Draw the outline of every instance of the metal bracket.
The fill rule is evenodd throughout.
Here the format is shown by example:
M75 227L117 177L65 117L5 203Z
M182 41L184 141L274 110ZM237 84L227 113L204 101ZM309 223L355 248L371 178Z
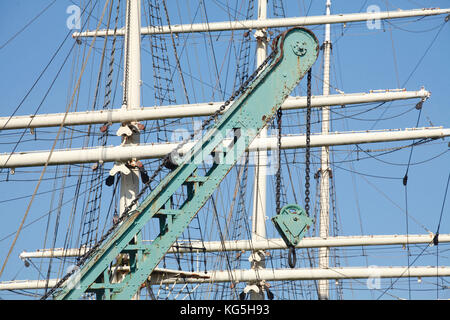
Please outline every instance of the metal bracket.
M116 135L119 136L124 136L129 137L133 135L135 133L145 130L145 125L139 122L131 122L133 123L129 123L121 125L117 131Z
M253 291L257 293L260 293L261 291L260 287L255 284L253 285L248 285L245 287L243 292L246 294L247 294L251 291Z
M131 171L127 166L125 163L118 163L116 162L110 171L110 175L113 176L119 172L124 174L127 175L131 173Z
M128 137L132 135L133 133L133 132L129 125L122 125L124 126L120 126L120 127L117 131L117 136L126 136Z

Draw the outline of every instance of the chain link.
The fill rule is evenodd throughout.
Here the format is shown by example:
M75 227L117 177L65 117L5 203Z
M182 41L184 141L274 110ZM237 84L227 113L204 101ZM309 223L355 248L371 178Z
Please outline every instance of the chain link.
M306 139L305 162L305 210L308 217L309 215L310 204L309 206L310 199L309 197L310 195L310 145L311 123L311 80L312 68L310 68L308 72L307 79L307 104L306 109L307 107L306 122Z
M277 120L278 134L277 138L278 158L278 168L276 174L276 215L280 214L281 208L281 142L282 120L282 113L281 106L277 111Z
M307 78L307 101L306 132L306 157L305 161L306 165L305 170L305 209L307 216L309 216L310 188L310 143L311 121L311 70L309 68ZM280 215L281 207L281 139L282 117L282 112L280 107L277 112L278 138L277 144L278 150L278 169L276 175L276 213ZM288 264L291 268L295 268L296 262L296 257L295 246L290 245L288 248Z
M177 154L180 149L188 142L194 138L195 133L192 133L189 138L183 141L170 153L165 156L160 164L153 173L147 182L138 194L123 211L116 222L99 240L96 244L92 247L82 256L78 260L76 264L76 268L74 268L56 283L57 284L41 297L41 300L44 300L52 294L77 271L80 266L84 264L87 260L114 231L118 225L131 215L131 211L132 209L143 195L150 187L150 185L155 179L161 171L165 168L165 164L171 161L171 155ZM248 78L240 87L239 89L232 94L230 98L223 103L209 118L203 121L201 128L202 132L213 120L217 120L218 117L235 98L245 93L248 88L248 86L258 75L268 63L270 61L274 58L277 53L277 49L276 46L271 53L255 71Z
M123 91L124 89L123 101L122 105L127 105L128 103L128 93L129 73L129 54L130 50L129 45L129 40L130 36L129 36L131 20L131 11L132 10L128 9L127 18L126 32L127 32L126 40L125 65L124 84ZM130 8L131 4L129 0L127 2L127 8Z

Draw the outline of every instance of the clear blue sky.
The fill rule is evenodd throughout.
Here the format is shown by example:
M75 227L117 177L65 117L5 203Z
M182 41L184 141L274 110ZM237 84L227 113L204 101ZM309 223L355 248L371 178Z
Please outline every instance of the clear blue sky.
M448 77L450 70L450 23L441 29L445 16L413 18L382 23L380 29L369 30L364 22L332 26L333 47L331 77L332 87L348 93L382 89L404 88L417 91L423 86L432 93L431 98L424 104L418 127L435 125L450 128L450 84ZM408 212L411 218L407 225L405 218L405 191L402 182L411 148L370 159L351 162L347 160L368 157L363 151L356 154L354 146L336 148L334 174L339 221L339 235L380 234L424 234L428 230L435 233L439 220L449 168L448 138L414 148L409 169L408 194ZM47 0L0 1L0 66L1 118L11 115L24 97L69 31L66 24L69 14L65 11L73 2L58 0L19 34L13 36L53 1ZM198 53L191 47L182 50L186 35L177 40L192 102L218 101L231 94L234 68L226 74L227 59L225 54L229 38L222 33L213 35L212 39L195 36L188 40L196 42ZM37 181L27 181L30 177L39 178L39 168L30 168L34 175L24 172L11 176L3 169L0 176L0 261L2 265L13 240L12 234L18 227L31 197L15 200L11 199L32 194ZM332 131L408 128L416 127L418 114L413 101L401 101L385 105L377 110L334 122ZM0 281L19 279L36 279L37 271L32 268L25 269L17 255L22 251L32 251L43 247L47 217L22 230ZM350 13L367 10L368 5L377 5L381 10L412 9L427 7L450 7L449 1L402 0L336 1L332 2L332 13ZM18 110L16 115L26 115L34 113L74 41L70 36L47 71ZM347 252L348 261L341 261L342 266L359 265L407 265L406 251L396 248L395 252L373 250L369 258L361 257L364 252L360 247ZM73 60L71 56L38 113L63 112L71 93L68 88L72 80L71 69ZM170 0L171 24L183 22L200 22L204 17L196 0L188 2ZM324 13L325 1L296 1L286 0L285 7L286 16L319 15ZM50 130L37 130L37 137L27 133L15 151L46 150L50 148L55 133ZM143 39L143 106L155 105L152 83L151 59L148 42ZM206 4L209 21L223 21L234 15L235 1L220 0L207 0ZM87 110L91 102L96 79L96 70L89 64L78 106L80 110ZM55 208L59 198L50 199L52 192L37 197L26 220L26 224L44 215L49 209L51 200ZM11 152L21 133L0 132L0 153ZM209 40L214 42L222 92L214 84L212 51L202 52ZM414 265L436 265L436 248L430 248ZM415 289L412 298L436 299L436 292L428 289L422 291L414 278ZM317 95L321 90L321 60L314 67L313 91ZM446 203L440 229L440 233L450 233L450 206ZM347 294L346 298L376 298L381 293L364 291ZM364 109L334 109L333 117L340 118L354 114ZM408 144L402 143L361 145L360 149L382 149ZM440 265L450 265L448 246L442 245L439 260ZM95 10L89 29L94 29L103 6L99 5ZM175 86L179 103L184 102L180 84L176 78ZM42 183L39 191L53 190L53 180ZM313 26L313 30L321 42L323 38L323 26ZM96 46L95 63L98 63L102 45L101 41ZM408 291L397 290L394 295L408 298ZM450 298L450 289L440 292L440 298ZM16 296L0 291L0 298L8 299ZM300 129L291 126L286 133L302 133ZM114 107L120 107L120 87ZM414 254L421 253L423 246L412 248ZM382 280L382 288L389 287L389 280ZM319 132L321 126L315 125L312 130ZM58 243L65 239L60 233ZM304 169L297 164L299 173ZM273 17L271 4L269 17ZM349 170L364 174L351 174ZM269 197L269 203L273 206L273 199ZM51 177L54 170L45 175ZM63 210L71 210L69 204ZM53 237L50 229L48 239ZM72 187L65 194L73 192ZM238 14L237 19L245 18ZM144 17L141 24L146 25Z

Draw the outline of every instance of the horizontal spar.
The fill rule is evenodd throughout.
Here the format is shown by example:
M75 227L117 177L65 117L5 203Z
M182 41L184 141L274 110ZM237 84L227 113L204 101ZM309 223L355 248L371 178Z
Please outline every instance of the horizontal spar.
M411 235L381 235L359 236L348 236L332 237L324 239L316 237L306 237L295 247L300 248L335 247L390 245L419 244L432 243L435 234ZM223 241L185 242L179 240L176 247L172 247L168 252L173 253L211 252L234 251L275 250L288 248L282 239L275 238L275 239L260 240L254 241L245 240ZM46 258L79 257L87 252L86 248L78 249L61 249L57 248L55 249L46 249L30 252L22 252L19 256L22 260L33 258ZM443 243L450 242L450 234L439 234L439 243ZM142 246L145 247L145 239Z
M212 270L205 273L199 272L196 277L190 277L182 278L174 276L171 274L167 276L163 273L158 273L151 276L151 284L155 285L177 283L205 283L232 282L269 281L306 280L337 279L348 279L383 278L433 277L440 276L450 276L450 267L405 267L355 267L335 268L321 269L317 268L313 269L306 268L290 269L262 269L254 270L250 269L244 270L232 270L216 271ZM204 277L209 275L209 279Z
M145 27L141 28L141 35L159 34L182 33L211 32L217 31L274 28L301 26L342 23L390 19L446 14L450 14L450 9L428 8L421 9L375 12L344 14L336 14L324 16L295 17L258 20L247 20L190 24L177 24L169 26L155 27ZM73 34L73 38L84 37L91 37L95 36L99 37L110 36L114 35L114 30L100 30L96 32L94 31L77 32ZM116 31L116 35L124 35L126 30L122 28Z
M155 269L151 276L150 281L152 285L171 284L176 283L180 284L185 283L209 283L228 282L271 281L303 280L338 279L356 279L379 278L397 278L420 277L443 277L450 276L450 267L445 266L441 267L409 267L404 266L388 267L383 267L352 267L321 269L317 268L313 269L306 268L288 269L228 270L220 271L211 270L207 272L191 272L191 276L185 275L182 271L178 271L179 275L174 272L166 272ZM48 280L23 280L0 282L0 290L12 290L41 289L50 288L56 285L59 279L50 279Z
M193 117L208 116L213 114L224 102L211 102L209 103L204 103L185 105L173 105L153 107L146 107L134 110L119 109L107 110L99 110L79 112L72 112L67 114L61 113L34 115L7 117L0 117L0 130L32 128L49 127L60 126L63 120L65 126L97 124L129 122L134 121L141 121L161 119ZM366 93L338 94L326 96L312 96L311 101L311 106L316 107L354 104L411 99L418 98L425 100L430 96L430 92L422 88L418 91L394 90L379 90ZM289 97L283 104L281 108L285 110L292 109L306 108L306 97L295 96L297 97Z
M164 157L178 146L178 143L161 143L159 144L147 144L131 146L98 147L82 149L58 150L52 152L48 165L74 164L100 162L127 161L133 158L140 159L151 159ZM324 135L311 135L310 143L312 147L330 146L398 141L431 138L435 139L450 136L450 128L433 127L431 128L415 128L400 130L392 130L357 132L336 133ZM49 151L40 152L24 152L9 154L0 154L0 167L11 168L38 166L45 165L49 157ZM306 140L304 135L292 135L290 136L283 136L281 140L281 149L287 149L305 148L306 144ZM277 149L277 137L270 137L268 138L257 138L250 144L249 151L266 150ZM197 142L193 141L185 144L180 150L181 154L187 153L193 146ZM233 139L224 139L225 146L231 143Z

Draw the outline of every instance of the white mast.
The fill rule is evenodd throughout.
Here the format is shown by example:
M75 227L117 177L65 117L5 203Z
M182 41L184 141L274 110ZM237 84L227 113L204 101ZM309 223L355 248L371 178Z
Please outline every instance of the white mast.
M140 37L140 0L127 0L126 26L127 32L125 36L125 51L123 91L123 101L122 110L130 110L139 109L140 104L141 69L140 52L141 48ZM132 200L136 198L139 190L139 171L136 167L126 172L121 171L120 208L120 213L122 213ZM124 146L135 145L139 145L140 137L135 121L130 123L123 123L117 134L122 137L122 143Z
M140 0L128 0L126 9L124 57L123 97L122 110L135 110L140 108L141 64L141 58L140 53L141 49L140 36L140 31L141 27L140 20ZM120 171L120 191L119 214L120 216L137 196L139 192L139 183L140 175L138 167L136 165L136 157L130 161L122 162L116 162L115 166L111 169L110 174L113 175ZM123 122L116 135L123 137L121 145L124 147L140 145L140 136L137 122ZM113 274L113 282L120 282L126 274L117 267ZM122 255L118 255L117 260L118 266L122 266ZM140 295L136 294L132 299L138 299ZM137 206L136 203L133 208Z
M328 238L329 234L329 169L329 146L323 146L321 150L320 187L320 222L319 233L321 238ZM330 31L330 24L325 24L325 33L323 47L323 57L324 61L323 66L323 95L325 96L329 95L330 87L330 52L331 48ZM329 133L330 121L330 110L328 106L322 107L322 134L325 135ZM323 247L319 249L319 268L328 269L329 265L329 247ZM324 300L329 299L329 280L319 280L318 293L319 299ZM327 0L326 7L326 16L330 15L331 0Z
M253 197L252 231L252 236L253 240L266 237L265 221L266 209L266 175L267 155L267 151L261 150L255 153L256 162L255 171L255 179ZM257 68L266 59L267 46L267 41L265 29L260 29L255 32L255 36L257 40L256 61ZM267 11L267 0L258 0L258 19L266 19ZM264 127L257 138L267 138L267 127Z
M252 224L252 240L255 241L261 240L266 238L266 230L265 221L267 205L266 204L266 196L267 192L266 188L267 172L267 150L261 149L254 154L255 160L253 199ZM266 58L267 52L267 44L266 29L259 29L254 33L257 40L256 59L256 67L260 66ZM260 269L265 267L265 255L264 251L254 251L250 258L251 260L252 269ZM264 291L257 285L249 283L246 289L253 288L249 291L251 300L259 300L264 299ZM258 20L265 20L267 17L267 0L258 0ZM267 138L267 126L260 131L258 138Z

